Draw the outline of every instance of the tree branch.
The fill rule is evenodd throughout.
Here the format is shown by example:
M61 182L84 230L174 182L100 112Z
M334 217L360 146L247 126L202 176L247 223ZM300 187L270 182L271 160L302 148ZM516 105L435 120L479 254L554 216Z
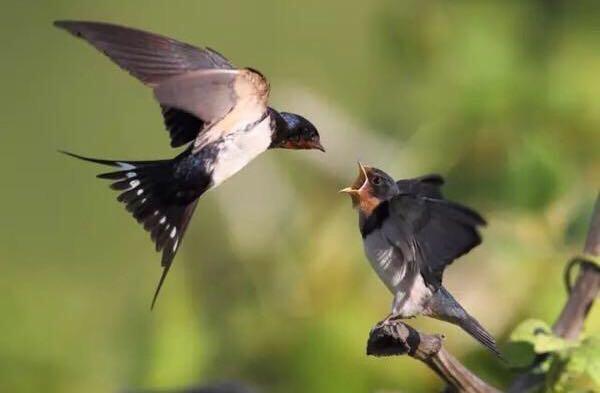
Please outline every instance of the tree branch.
M600 290L600 268L584 257L573 258L565 270L565 280L569 297L553 327L553 332L557 335L569 340L577 339L583 327L584 322ZM547 356L539 356L527 372L518 376L511 385L509 392L525 392L539 386L544 381L544 375L537 369ZM596 200L596 202L584 248L584 254L593 257L600 257L600 192ZM580 267L578 276L574 285L570 285L571 270L576 266Z
M572 288L567 288L569 291L569 297L567 302L553 328L555 334L570 340L576 339L579 335L581 331L586 317L589 312L600 289L600 269L592 262L588 261L584 258L575 258L570 266L579 265L580 269L579 275L575 284ZM584 249L584 254L594 257L600 256L600 192L597 198ZM569 268L566 273L570 277Z
M596 200L596 201L594 210L590 224L586 241L584 248L584 253L597 257L600 256L600 191Z
M391 321L384 324L378 324L371 330L367 345L367 355L379 356L408 355L425 363L445 381L450 387L450 391L472 393L499 393L500 391L487 384L464 366L453 356L442 347L442 336L425 334L400 321Z

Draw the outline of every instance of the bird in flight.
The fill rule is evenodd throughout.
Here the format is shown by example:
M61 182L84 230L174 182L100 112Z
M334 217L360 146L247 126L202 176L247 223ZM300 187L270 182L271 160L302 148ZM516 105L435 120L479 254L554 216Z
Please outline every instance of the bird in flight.
M199 197L235 174L261 153L272 148L324 150L316 127L301 115L278 111L268 106L270 86L266 78L259 72L251 68L235 68L224 56L209 48L200 48L166 37L134 29L106 23L77 21L56 21L54 25L86 41L111 59L116 64L153 90L154 96L160 105L165 126L169 133L172 147L187 146L183 152L171 159L147 161L104 160L63 152L80 159L114 167L114 171L97 176L112 181L111 188L121 192L117 198L133 216L150 234L157 251L162 251L162 273L153 297L152 309L178 250Z
M428 175L416 178L396 181L380 169L364 166L359 162L359 174L354 184L340 191L350 195L354 207L358 210L360 231L366 256L379 277L394 295L391 313L383 322L423 315L446 321L459 326L490 350L500 356L495 340L454 298L442 285L444 268L482 242L478 227L485 225L484 219L474 210L444 198L441 191L444 180L440 175Z

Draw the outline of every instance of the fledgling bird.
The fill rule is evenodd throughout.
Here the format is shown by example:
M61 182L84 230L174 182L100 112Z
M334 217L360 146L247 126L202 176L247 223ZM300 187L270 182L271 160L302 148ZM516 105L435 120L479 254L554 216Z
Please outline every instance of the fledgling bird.
M160 104L165 126L170 134L172 148L189 144L183 152L172 159L148 161L101 160L64 152L69 155L84 160L116 167L115 171L97 176L112 181L111 188L122 191L117 198L150 234L158 252L162 250L162 273L152 301L153 307L182 239L200 196L235 174L261 153L272 148L324 150L316 126L300 115L278 111L268 106L270 86L266 78L259 72L251 68L235 68L224 56L209 48L200 48L166 37L134 29L106 23L75 21L58 21L53 24L86 41L102 52L118 65L153 90L155 98Z
M494 353L500 356L495 340L453 297L442 285L443 270L456 259L481 243L478 227L485 225L484 219L476 212L462 205L444 199L441 190L444 180L440 175L428 175L412 179L396 181L380 169L359 164L359 174L354 184L340 191L350 195L359 215L359 228L362 236L365 253L379 277L394 295L391 313L383 322L423 315L446 321L459 326Z

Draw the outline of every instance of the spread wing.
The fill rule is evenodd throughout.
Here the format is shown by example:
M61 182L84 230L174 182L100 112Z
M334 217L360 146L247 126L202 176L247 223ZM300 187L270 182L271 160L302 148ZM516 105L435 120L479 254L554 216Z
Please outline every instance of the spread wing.
M205 123L193 115L179 109L161 105L162 113L165 127L169 132L171 140L171 145L173 148L182 146L192 141L196 138L200 131L204 129Z
M191 114L205 122L209 127L220 121L219 127L207 130L208 133L222 135L235 130L235 124L242 119L257 120L266 112L269 92L268 81L257 72L249 69L233 70L213 69L211 70L198 70L168 79L154 88L155 98L163 105L176 108Z
M381 207L388 210L388 218L384 223L382 229L387 239L399 249L407 259L417 261L420 267L421 272L428 283L437 287L441 284L444 269L456 259L481 243L481 237L477 227L485 225L484 219L475 211L459 204L445 200L426 197L420 197L413 195L401 194L384 203Z
M438 174L431 174L411 179L405 179L397 181L396 183L401 193L433 198L442 199L443 197L441 189L445 182L444 178Z
M54 25L67 31L77 37L85 40L108 57L123 69L148 86L153 87L170 78L197 70L217 69L230 70L235 67L223 56L210 48L199 48L167 37L130 28L106 23L77 21L56 21ZM198 118L187 112L163 105L162 109L165 125L170 133L172 146L177 147L194 140L198 134L204 127L205 119Z
M54 25L67 31L77 37L85 40L107 56L115 63L145 84L153 86L168 78L198 69L232 69L233 67L227 59L215 51L208 48L200 48L163 36L134 29L107 23L78 21L55 21Z

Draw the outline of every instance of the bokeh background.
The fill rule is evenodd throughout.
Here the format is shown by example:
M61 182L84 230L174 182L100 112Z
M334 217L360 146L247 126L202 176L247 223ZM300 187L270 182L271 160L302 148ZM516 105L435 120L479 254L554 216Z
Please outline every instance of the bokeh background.
M62 1L28 2L3 0L1 4L0 108L2 186L1 201L0 391L8 392L115 392L130 389L169 389L225 380L243 381L263 392L428 392L441 389L441 383L426 367L409 358L367 359L364 345L371 326L387 314L392 298L366 263L350 201L336 191L354 179L357 159L385 169L399 179L436 171L447 177L446 195L479 209L489 221L482 245L446 271L447 288L502 341L518 321L530 316L553 322L565 299L561 273L567 258L580 252L600 180L600 10L596 1L348 1ZM150 91L87 45L52 27L53 19L104 20L153 31L219 50L240 66L252 65L271 79L273 107L303 114L319 127L327 153L270 151L201 201L154 313L148 309L161 268L147 234L126 213L106 184L93 176L103 169L56 154L57 149L116 159L154 159L174 156ZM482 376L502 387L511 377L510 371L465 334L446 324L417 317L413 324L426 331L445 333L450 350ZM588 319L587 332L600 330L600 312L596 306Z

